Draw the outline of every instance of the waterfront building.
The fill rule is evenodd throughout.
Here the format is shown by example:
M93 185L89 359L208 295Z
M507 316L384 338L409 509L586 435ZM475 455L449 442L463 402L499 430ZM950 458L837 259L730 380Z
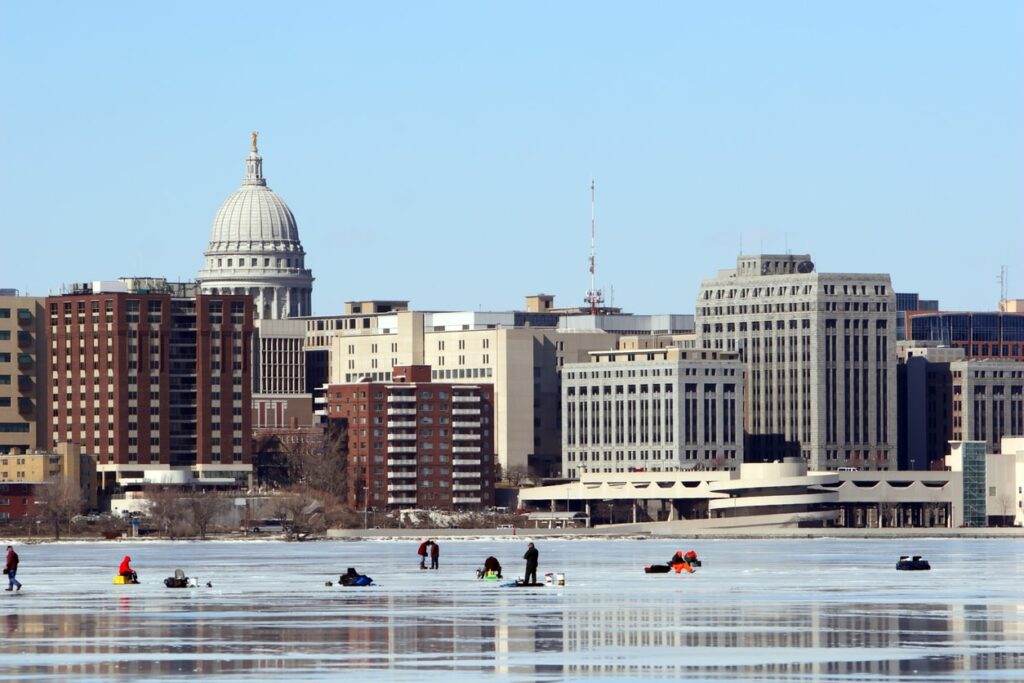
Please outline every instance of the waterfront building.
M0 456L0 484L20 484L41 485L51 482L60 477L69 482L78 482L82 496L82 507L86 510L97 509L97 490L96 461L95 457L82 452L78 444L64 442L52 449L7 454Z
M737 352L745 368L743 413L747 439L745 450L747 460L769 460L800 455L814 470L833 470L844 466L878 470L896 468L896 420L895 298L888 274L818 273L808 254L738 256L736 269L720 271L717 277L702 281L696 309L696 328L702 350Z
M15 289L0 289L0 455L15 452L23 453L46 446L48 442L46 425L48 409L48 389L46 333L43 299L38 297L19 296Z
M495 476L494 439L494 388L490 383L458 383L434 381L428 366L394 366L390 382L367 381L327 386L326 415L329 420L343 420L347 425L349 502L353 509L409 508L482 509L493 505Z
M564 316L528 302L526 311L490 312L424 312L407 310L405 302L363 303L352 306L350 315L308 321L307 352L329 343L329 383L344 384L362 380L387 381L394 366L429 365L433 381L470 384L484 382L495 385L495 451L502 469L528 469L537 476L558 476L562 470L560 373L565 363L584 362L589 351L614 349L620 332L604 330L601 316L572 316L574 324L570 330L560 326ZM622 316L633 319L611 321L614 330L628 330L631 335L693 331L689 316Z
M227 478L246 484L251 474L252 298L246 294L200 294L195 283L171 283L161 278L123 278L119 281L73 284L61 294L46 298L52 375L51 416L48 429L52 447L68 440L97 455L101 489L109 493L129 479L139 479L149 470L184 470L188 475Z
M743 460L743 366L735 353L673 348L631 349L590 352L590 362L565 364L562 369L562 474L572 480L587 472L671 471L682 469L713 469L735 470Z
M987 453L1000 453L1002 438L1024 436L1024 362L1005 360L962 360L950 363L952 391L952 441L968 443L978 441L986 444Z

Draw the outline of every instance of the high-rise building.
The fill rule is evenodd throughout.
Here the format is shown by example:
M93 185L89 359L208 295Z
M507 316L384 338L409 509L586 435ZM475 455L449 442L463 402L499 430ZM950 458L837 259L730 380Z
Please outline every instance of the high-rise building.
M46 424L48 409L48 383L45 317L42 298L19 296L16 290L2 289L0 293L0 454L23 453L45 446L48 442Z
M566 364L562 371L562 447L564 476L574 479L587 472L668 471L687 469L736 470L743 461L743 367L735 353L669 348L591 352L591 362Z
M47 298L52 381L50 443L77 442L86 452L97 454L101 488L107 490L126 479L137 479L154 470L188 470L201 477L231 477L245 483L251 473L252 298L246 294L200 294L195 284L170 283L162 279L127 279L73 285L62 294Z
M328 386L326 399L327 417L332 420L344 420L347 426L349 503L355 509L417 507L436 507L446 509L479 509L493 505L495 473L493 418L494 393L492 385L485 383L461 384L432 381L430 368L425 366L395 366L391 382L368 381Z
M984 442L989 453L1000 453L1003 437L1024 437L1024 362L1009 360L962 360L949 363L949 368L952 375L952 418L953 422L952 441Z
M950 363L964 359L963 349L942 346L937 342L900 341L897 345L898 463L901 470L943 469L946 456L950 453L950 441L953 435L953 393Z
M745 450L747 460L773 460L790 456L802 456L812 469L827 470L850 466L862 469L891 469L896 467L896 409L895 298L888 274L818 273L808 255L770 255L738 256L736 268L702 281L696 309L696 326L701 349L738 352L746 370L743 414L747 439Z
M305 267L305 252L300 241L296 221L288 205L268 187L262 172L262 157L258 154L256 133L253 133L251 151L246 160L246 173L241 186L223 202L214 219L203 270L199 271L198 278L204 294L250 295L254 301L257 319L276 319L310 315L313 277L310 270Z

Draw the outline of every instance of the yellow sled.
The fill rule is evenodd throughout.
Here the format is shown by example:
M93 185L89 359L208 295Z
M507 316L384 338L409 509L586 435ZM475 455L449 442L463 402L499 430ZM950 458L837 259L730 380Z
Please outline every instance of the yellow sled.
M119 585L132 584L139 583L136 581L132 581L121 575L117 575L119 576L114 577L113 582L114 585Z

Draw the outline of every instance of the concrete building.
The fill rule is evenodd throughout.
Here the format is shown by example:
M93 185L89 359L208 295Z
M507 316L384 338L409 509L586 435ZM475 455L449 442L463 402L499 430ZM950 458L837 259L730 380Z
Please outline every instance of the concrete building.
M1024 362L1005 360L963 360L950 363L952 391L952 430L951 441L984 442L988 453L999 453L1003 437L1024 437Z
M252 418L254 430L307 427L313 424L313 395L307 386L305 345L306 319L264 319L255 321L254 344L256 361L254 365Z
M16 290L4 289L0 291L0 454L28 451L43 447L48 443L46 424L48 409L48 386L45 311L42 298L18 296Z
M697 303L696 326L702 349L737 352L745 367L744 417L747 440L745 450L747 460L770 460L799 455L815 470L832 470L842 467L879 470L896 468L896 417L895 298L888 274L819 274L807 254L738 256L736 268L702 281Z
M346 421L348 433L349 504L355 509L419 508L480 509L493 505L495 476L493 410L494 390L489 383L463 384L431 381L431 368L424 366L395 366L391 383L369 381L328 386L326 400L328 419Z
M81 451L78 444L64 442L51 450L16 453L0 456L0 483L9 484L28 484L35 485L47 483L60 476L70 482L78 482L82 495L83 510L97 509L97 483L96 458Z
M901 527L958 527L964 522L964 473L960 471L909 472L887 471L809 471L801 458L791 458L775 463L744 463L735 471L692 470L668 472L583 473L578 481L520 490L520 504L529 510L543 513L551 520L591 519L600 524L616 524L623 532L640 531L663 535L713 529L761 529L803 527L841 527L864 528Z
M586 472L669 471L680 469L736 469L743 460L743 367L735 353L665 349L601 351L589 353L591 362L565 364L562 369L562 474L574 479Z
M268 187L262 172L262 157L258 154L256 133L252 133L251 151L246 160L246 173L241 186L224 201L214 218L209 245L204 253L205 263L197 275L204 294L247 295L253 297L256 317L260 319L277 319L310 315L313 277L304 262L305 253L300 241L296 221L288 205Z
M194 284L170 283L160 278L125 278L119 281L73 285L63 294L47 298L52 377L50 446L73 441L97 456L102 489L107 492L151 470L181 470L247 482L251 474L252 298L246 294L201 295Z

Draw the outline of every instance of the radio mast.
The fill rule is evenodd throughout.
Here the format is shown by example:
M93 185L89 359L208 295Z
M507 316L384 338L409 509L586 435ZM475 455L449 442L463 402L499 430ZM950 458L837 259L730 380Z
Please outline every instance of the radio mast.
M588 290L584 301L590 305L590 311L591 315L596 315L599 307L604 302L602 290L596 288L596 232L595 209L595 182L592 180L590 188L591 192L591 235L589 265L589 270L591 278L590 289Z

